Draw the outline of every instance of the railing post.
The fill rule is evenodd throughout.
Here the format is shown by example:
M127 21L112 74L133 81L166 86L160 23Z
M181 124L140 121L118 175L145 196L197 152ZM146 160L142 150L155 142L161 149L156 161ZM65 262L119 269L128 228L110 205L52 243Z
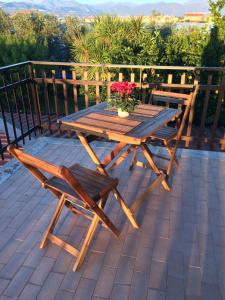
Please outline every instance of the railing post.
M195 109L195 105L197 96L197 94L195 98L194 96L194 101L192 101L190 109L189 116L187 131L186 135L187 139L185 143L185 147L189 147L191 134L193 125L194 115ZM195 79L194 82L195 85L198 85L199 84L199 80L197 79Z
M1 159L4 160L4 153L2 144L1 140L1 136L0 138L0 151Z
M42 134L42 126L41 115L39 99L37 93L37 91L35 87L36 83L34 78L34 74L32 66L32 63L29 62L28 64L28 68L29 74L31 81L31 86L32 96L34 103L35 108L38 121L39 124L38 125L40 129L40 130Z
M0 101L0 109L2 116L2 118L4 126L4 130L6 135L7 143L10 144L10 140L8 127L5 115L5 112L2 102L1 98Z
M198 148L200 148L202 146L203 140L205 136L205 132L204 134L205 129L205 125L207 114L208 107L209 105L210 93L211 91L209 87L212 83L212 82L213 77L212 74L208 75L207 84L207 85L203 102L203 111L202 113L200 127L198 139Z
M223 75L220 86L218 96L217 104L214 121L212 127L212 134L211 139L210 148L213 149L216 136L216 131L218 124L220 116L222 106L222 102L224 98L225 88L225 75ZM221 145L221 149L223 149L223 145Z

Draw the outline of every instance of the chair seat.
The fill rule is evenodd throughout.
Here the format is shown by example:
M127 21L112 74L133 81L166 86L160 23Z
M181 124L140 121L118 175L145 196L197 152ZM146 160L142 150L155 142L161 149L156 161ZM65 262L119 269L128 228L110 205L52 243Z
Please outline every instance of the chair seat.
M151 138L160 140L164 140L168 141L174 138L174 136L175 138L178 132L178 129L173 127L166 126L164 127L163 127L155 131L151 136Z
M75 164L69 168L72 172L75 177L79 182L90 197L96 202L102 198L106 193L110 191L118 185L118 179L113 178L102 175L95 171L86 168L79 165L80 164ZM67 195L73 198L80 199L79 195L63 180L59 178L55 177L51 177L45 184L46 188L50 187L51 188Z

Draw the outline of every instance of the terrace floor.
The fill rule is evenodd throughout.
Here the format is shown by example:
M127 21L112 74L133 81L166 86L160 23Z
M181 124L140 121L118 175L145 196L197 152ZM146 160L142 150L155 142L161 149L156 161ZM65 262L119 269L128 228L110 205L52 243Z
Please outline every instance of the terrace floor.
M150 194L136 215L140 226L139 230L132 229L116 201L111 196L106 210L110 217L122 230L121 236L116 238L104 228L100 228L92 243L84 264L79 271L72 273L72 266L75 260L71 255L50 243L43 249L39 249L39 242L56 206L56 202L51 194L40 187L38 183L26 170L13 160L0 169L1 176L0 193L0 300L18 299L69 300L108 299L123 300L127 299L170 300L216 300L225 299L225 154L182 149L179 166L174 168L171 193L166 192L160 187ZM34 153L47 160L60 164L69 165L76 162L94 168L90 160L78 141L70 139L41 137L27 147ZM131 204L140 192L144 191L152 179L150 170L135 168L132 172L128 171L128 159L112 174L120 179L119 189L123 194L127 203ZM82 217L77 217L65 209L56 230L59 235L71 243L80 244L88 222ZM97 153L102 157L113 145L109 143L94 142Z

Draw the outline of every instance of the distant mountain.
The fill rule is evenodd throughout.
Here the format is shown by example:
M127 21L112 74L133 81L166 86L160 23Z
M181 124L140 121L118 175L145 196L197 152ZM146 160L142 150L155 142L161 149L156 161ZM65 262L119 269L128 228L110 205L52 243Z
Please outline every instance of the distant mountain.
M34 3L22 2L7 2L9 3L1 2L0 0L0 8L1 8L8 12L13 12L19 10L29 10L34 9L39 10L43 10L43 7Z
M170 2L170 3L161 1L154 3L137 4L126 2L104 2L99 4L91 5L85 5L73 0L66 0L62 1L56 0L29 0L21 2L0 2L0 7L7 11L11 13L20 10L27 10L34 9L42 11L48 13L53 13L61 16L66 15L70 15L87 16L103 14L105 13L118 15L123 16L146 15L150 15L153 10L155 10L163 14L181 16L185 13L199 11L204 12L208 12L208 0L202 0L190 1L182 4L178 2Z
M62 1L54 0L41 1L43 0L32 1L26 0L28 1L18 2L0 2L0 8L1 8L10 13L12 13L19 10L33 10L31 9L42 11L47 13L51 13L56 14L61 16L66 15L75 15L83 17L84 16L97 15L102 13L102 11L101 10L97 10L93 5L84 5L72 0L66 0Z
M105 13L117 14L125 16L134 15L150 15L153 10L155 10L163 14L168 15L182 16L184 13L191 12L201 11L202 12L208 12L208 0L198 0L194 1L190 1L182 4L178 2L180 1L174 2L169 2L171 3L160 1L156 3L148 3L136 5L132 3L128 3L124 2L118 3L109 2L95 5L96 9L103 9Z

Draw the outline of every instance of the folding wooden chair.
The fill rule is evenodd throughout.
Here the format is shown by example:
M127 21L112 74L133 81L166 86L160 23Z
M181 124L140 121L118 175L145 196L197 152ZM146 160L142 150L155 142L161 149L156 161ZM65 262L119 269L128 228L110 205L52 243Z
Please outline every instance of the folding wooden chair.
M158 157L162 159L169 160L168 168L165 170L167 178L169 177L171 172L174 160L178 165L178 161L176 157L176 153L184 128L186 122L191 108L195 101L199 86L197 84L193 85L189 94L177 93L153 89L151 94L150 101L151 104L165 103L168 107L171 104L177 105L179 108L183 107L183 112L180 117L175 120L175 127L169 126L165 126L155 131L149 138L147 142L150 144L157 144L159 143L164 145L168 152L169 157L162 156L151 152L153 156ZM144 164L136 160L138 148L136 148L134 152L132 157L130 169L132 169L136 163L138 165ZM175 141L175 145L173 147L172 142Z
M77 258L73 268L73 272L81 265L84 259L99 222L104 226L111 230L116 236L119 236L120 232L110 220L104 212L103 210L109 194L118 184L118 180L98 173L98 172L88 169L76 164L70 167L58 166L52 164L28 154L12 145L7 148L11 154L24 165L41 184L43 188L50 190L56 197L59 201L56 209L49 225L45 233L41 242L40 248L44 247L48 240L63 248ZM54 234L53 231L65 205L76 214L82 214L92 221L80 250L65 242ZM42 172L49 174L52 177L48 178Z

